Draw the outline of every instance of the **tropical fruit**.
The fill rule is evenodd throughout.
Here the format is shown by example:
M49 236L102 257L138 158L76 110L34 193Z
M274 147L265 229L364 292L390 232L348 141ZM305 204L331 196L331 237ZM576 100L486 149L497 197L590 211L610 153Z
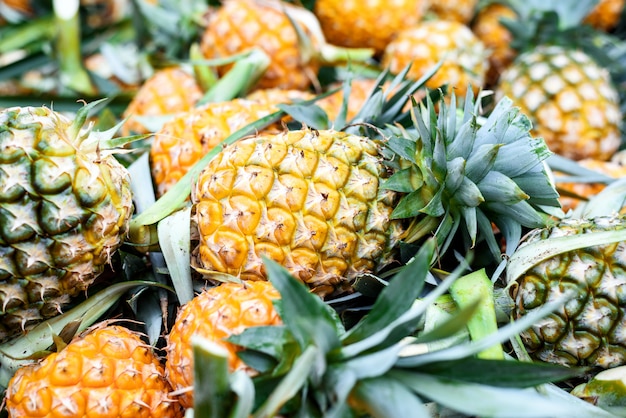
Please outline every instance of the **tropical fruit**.
M619 22L622 16L626 4L626 0L599 0L597 4L585 18L584 22L592 26L597 29L608 31L612 30Z
M520 54L511 66L502 73L496 92L497 97L511 96L533 123L533 133L544 138L552 151L563 156L577 160L588 158L607 160L616 152L620 145L622 117L619 105L619 98L608 71L599 65L587 54L580 50L562 47L557 45L542 45L533 50Z
M489 67L486 77L486 83L490 86L495 86L502 71L510 65L518 53L511 45L513 37L511 33L501 22L502 19L513 19L517 16L513 9L499 3L490 3L480 9L472 23L471 29L475 34L483 43L487 49L489 54Z
M587 237L587 243L581 248L554 255L536 264L516 277L511 277L511 293L515 302L514 317L519 318L571 291L571 299L559 309L536 324L522 334L522 339L532 357L547 362L559 363L569 366L590 366L606 368L617 366L626 363L626 339L622 330L626 321L622 288L626 283L625 245L623 240L592 245ZM568 237L581 236L595 232L624 231L626 220L623 216L600 216L590 219L564 219L552 226L531 231L517 251L536 242L554 240L554 245Z
M33 364L21 367L14 375L9 384L6 395L6 407L10 418L50 417L57 416L81 418L86 417L114 417L177 418L183 416L182 407L169 396L171 388L164 376L164 369L159 359L139 335L121 326L109 325L94 330L76 338L62 349Z
M435 14L439 19L446 20L453 20L461 23L468 24L474 16L476 12L476 8L478 4L478 0L436 0L429 2L429 11Z
M192 73L181 67L169 67L157 71L143 83L125 110L123 116L128 119L122 128L122 135L150 133L150 129L146 128L136 117L164 116L173 115L191 110L202 96L203 92Z
M150 150L151 168L152 175L158 198L164 194L185 175L194 164L204 155L232 133L248 124L277 110L276 106L245 99L235 99L230 101L210 103L179 115L164 124L160 130L155 134Z
M387 45L403 27L415 25L420 21L425 11L427 2L423 0L401 0L385 1L381 0L362 2L355 0L346 1L334 0L320 0L315 2L314 12L318 18L326 39L332 44L350 47L367 47L374 48L377 54L382 54Z
M464 97L469 85L476 94L483 86L488 67L487 52L483 44L466 25L455 21L434 20L421 22L417 25L403 29L388 45L382 58L382 65L389 68L392 73L398 73L410 64L409 76L415 79L419 79L441 61L442 65L425 85L430 88L437 88L447 84L455 93L459 97Z
M91 132L89 127L82 127L91 106L84 106L73 120L46 107L13 107L0 111L0 220L0 340L22 332L42 320L59 314L72 297L84 292L110 261L113 254L122 243L133 210L129 173L115 158L104 134Z
M433 103L423 110L424 126L385 132L385 137L406 145L388 148L372 132L365 136L356 133L306 129L248 137L226 147L209 162L192 189L193 216L200 240L193 253L193 263L201 270L216 271L254 280L266 278L261 256L266 256L282 264L296 277L321 296L349 291L352 282L360 273L378 271L396 260L395 250L401 241L415 242L436 229L447 211L459 212L447 220L457 224L449 237L441 236L443 252L457 231L473 243L477 238L478 225L470 220L463 229L462 217L480 218L480 234L484 234L499 259L500 251L495 241L492 228L482 221L492 217L507 230L512 224L543 225L544 219L536 205L540 200L542 207L558 206L557 195L539 161L548 155L543 140L528 137L529 122L504 100L483 127L472 126L471 102L461 123L452 123L457 111L449 111L443 101L439 121L426 115L435 112ZM517 148L528 150L529 165L508 160L507 151ZM453 165L468 163L481 165L481 170L467 169L459 171L445 164L432 167L433 158L439 161L454 161ZM509 204L526 214L522 219L519 211L509 225L500 221L510 216ZM496 125L510 127L498 131L498 139L487 131ZM434 146L431 142L444 135L446 147ZM456 173L454 182L448 175L450 169ZM400 148L407 150L399 155L392 152ZM526 176L532 176L537 181L527 182ZM496 180L501 186L491 188Z
M268 282L264 281L245 282L241 283L225 283L206 289L181 308L177 315L176 321L167 338L167 346L166 377L174 389L184 391L179 398L180 403L187 408L193 406L193 393L183 390L193 387L193 370L192 337L197 336L207 339L225 348L229 354L229 367L231 371L246 368L245 364L236 354L241 348L225 340L233 334L238 334L251 327L276 325L282 323L272 302L280 298L280 293Z
M350 60L362 61L372 57L373 49L357 49L343 50L326 43L317 20L313 14L306 9L276 0L227 0L209 14L207 25L201 40L201 51L207 59L227 58L254 48L260 48L272 59L269 68L257 83L256 88L275 88L307 90L317 79L317 73L322 62L338 62ZM218 66L218 71L221 75L228 71L232 64ZM302 37L299 36L294 23L300 28Z

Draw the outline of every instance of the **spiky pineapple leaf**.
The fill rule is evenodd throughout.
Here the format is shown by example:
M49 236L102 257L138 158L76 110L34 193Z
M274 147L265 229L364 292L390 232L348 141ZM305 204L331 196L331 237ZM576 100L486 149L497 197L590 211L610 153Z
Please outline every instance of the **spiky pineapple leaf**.
M327 114L322 108L314 104L305 105L297 104L280 104L276 106L299 122L302 123L311 128L319 130L329 129L331 124Z
M394 379L386 377L375 377L377 378L365 379L357 383L350 395L351 401L362 409L374 418L406 417L421 418L430 418L431 416L423 401L413 391L409 390L406 386Z
M281 265L267 257L263 257L264 264L267 270L268 278L281 295L281 318L295 339L303 349L312 343L325 353L340 345L335 314L331 312L332 308L327 305L317 296L311 293L305 285L291 276L289 272Z
M468 415L507 418L542 418L548 416L566 416L570 417L581 416L578 407L567 401L557 401L544 395L533 389L506 388L465 382L436 376L394 370L389 374L398 381L398 385L405 385L416 393L441 405Z
M506 360L484 359L473 357L469 357L458 360L436 362L424 365L413 370L430 375L493 386L524 388L531 387L546 383L562 381L574 377L580 376L585 372L585 368L572 368L559 365L541 362L524 362L510 359Z
M191 340L193 352L194 366L193 364L194 378L194 416L210 418L222 418L230 408L234 399L230 386L228 366L228 351L218 344L207 339L194 335Z
M344 345L356 342L373 335L387 327L396 319L410 308L422 291L426 275L433 257L436 243L433 239L429 239L424 244L411 262L404 266L402 270L394 276L387 287L382 290L373 307L366 317L350 330L346 334L342 340Z

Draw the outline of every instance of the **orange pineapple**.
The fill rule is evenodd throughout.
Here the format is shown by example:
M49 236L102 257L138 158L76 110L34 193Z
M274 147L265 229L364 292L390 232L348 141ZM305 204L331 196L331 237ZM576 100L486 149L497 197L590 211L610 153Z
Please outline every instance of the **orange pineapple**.
M435 14L439 19L446 20L451 20L466 24L470 22L474 16L478 0L432 0L430 2L429 11Z
M584 21L599 30L609 31L616 26L621 18L626 4L626 0L599 0L598 3L587 16Z
M366 2L355 0L344 1L340 0L316 0L314 11L318 18L327 40L333 44L350 47L370 47L375 49L377 54L382 54L385 48L401 28L416 24L421 20L427 4L425 0L379 0Z
M184 391L179 398L180 403L187 408L193 405L193 393L185 390L193 386L193 363L191 337L195 335L211 340L227 349L229 354L229 367L231 371L247 368L237 356L238 346L225 341L229 336L243 332L247 328L257 326L267 326L280 324L281 320L273 305L273 301L281 298L278 292L268 281L251 281L240 283L225 283L207 289L182 307L168 336L166 370L166 376L174 389Z
M49 355L39 362L19 368L8 385L6 397L6 407L10 418L53 417L82 418L86 417L175 418L184 416L180 405L169 397L170 387L164 376L164 369L159 360L148 345L142 341L139 335L121 326L105 326L78 337L60 351Z
M129 118L122 128L122 134L126 136L132 133L141 134L150 132L135 116L150 116L171 115L187 111L193 108L198 100L202 97L203 93L193 74L180 67L169 67L157 71L142 85L122 115Z
M491 86L495 85L502 71L509 66L517 54L516 50L510 46L513 37L507 28L499 20L504 18L515 19L516 13L510 8L498 3L490 3L479 11L472 24L472 29L475 34L483 43L486 47L489 53L489 67L486 78L486 83Z
M382 58L382 65L389 68L392 73L398 73L410 63L413 64L408 75L413 78L418 79L443 59L443 65L425 85L430 88L436 88L446 84L453 88L457 97L463 98L469 84L476 92L483 87L485 76L488 67L487 52L483 44L466 25L453 21L436 20L423 22L415 26L404 29L397 36L387 47Z

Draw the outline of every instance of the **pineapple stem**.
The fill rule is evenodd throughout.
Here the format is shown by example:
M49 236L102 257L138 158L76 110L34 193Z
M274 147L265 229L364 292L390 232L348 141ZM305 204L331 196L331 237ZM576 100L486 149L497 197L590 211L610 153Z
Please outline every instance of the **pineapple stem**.
M86 70L83 65L80 44L81 40L79 12L79 0L66 1L62 0L54 0L53 2L55 17L55 24L57 29L55 43L55 51L59 64L61 82L62 86L83 94L94 96L97 92Z

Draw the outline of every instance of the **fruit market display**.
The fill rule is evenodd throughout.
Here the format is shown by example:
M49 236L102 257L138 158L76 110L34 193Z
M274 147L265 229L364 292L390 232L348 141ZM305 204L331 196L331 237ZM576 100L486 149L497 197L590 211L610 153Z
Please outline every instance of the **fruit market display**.
M0 0L0 417L411 417L623 417L626 355L626 135L626 2L619 0L341 1L219 0Z

